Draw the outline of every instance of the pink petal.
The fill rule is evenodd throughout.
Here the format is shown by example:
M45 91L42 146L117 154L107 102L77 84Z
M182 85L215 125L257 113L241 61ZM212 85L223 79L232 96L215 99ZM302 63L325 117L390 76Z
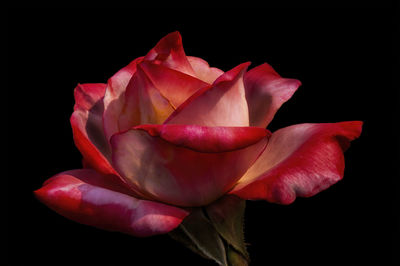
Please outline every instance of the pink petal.
M200 58L191 56L187 56L187 58L193 69L196 75L196 77L205 82L211 84L220 76L224 73L223 71L219 69L214 67L210 67L208 63L204 60Z
M117 231L128 234L141 237L167 233L177 227L188 214L187 212L179 208L155 202L144 200L140 200L126 194L121 193L115 186L110 186L106 183L102 183L104 177L92 170L84 169L65 172L55 176L45 182L42 188L34 192L39 200L58 213L70 219L80 223L111 231Z
M140 63L137 68L137 71L131 80L127 87L125 95L125 104L119 118L119 127L120 131L126 130L133 126L150 123L151 124L162 124L166 119L174 110L174 109L168 99L163 96L146 74Z
M146 61L140 64L141 68L148 78L161 94L170 101L174 108L178 107L180 105L187 99L201 88L210 85L196 78L175 70L168 68L164 66L155 64Z
M169 68L176 70L195 77L195 74L189 62L186 57L183 47L182 42L182 38L179 32L176 31L169 34L162 38L152 50L151 49L144 59L158 63Z
M302 124L290 126L279 130L273 133L268 145L263 153L256 162L239 181L237 185L230 193L234 194L245 199L249 199L258 200L263 199L272 202L284 204L289 204L293 202L297 196L304 197L310 197L327 188L338 181L343 177L344 169L344 159L343 152L348 148L350 141L358 137L361 133L362 122L358 121L351 122L332 123L322 124Z
M249 108L249 113L250 125L253 126L266 127L272 120L275 114L282 104L291 98L294 93L301 84L300 80L283 78L269 65L265 63L250 70L245 75L244 80L246 91L246 97Z
M111 136L115 133L120 131L118 123L118 119L122 111L124 105L125 99L125 91L127 86L133 75L136 71L137 64L143 60L143 57L140 57L132 61L128 66L127 66L118 71L115 75L108 80L107 88L104 97L104 104L103 127L105 135L108 141Z
M111 159L111 152L110 147L103 133L102 121L103 109L103 101L102 101L106 87L106 84L79 84L75 90L75 110L72 115L70 120L73 131L73 135L76 146L82 154L85 160L97 170L105 174L116 174L114 170L110 164L108 159Z
M149 197L164 202L180 206L200 206L208 204L224 194L231 188L253 163L264 149L268 141L269 131L264 129L247 127L243 128L228 127L222 128L213 128L197 126L177 125L144 125L113 136L111 140L114 165L118 171L127 181L132 183L148 193Z
M185 102L177 108L175 112L163 123L167 124L179 124L183 125L188 124L204 126L249 126L249 117L243 82L243 76L250 63L244 63L225 73L216 80L212 86L203 88L193 95Z

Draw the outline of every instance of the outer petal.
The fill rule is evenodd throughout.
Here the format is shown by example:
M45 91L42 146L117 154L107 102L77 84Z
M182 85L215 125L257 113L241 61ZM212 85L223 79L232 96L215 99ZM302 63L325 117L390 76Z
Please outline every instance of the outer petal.
M142 237L166 233L177 227L188 214L187 212L179 208L163 204L145 200L140 200L123 193L119 192L119 189L101 181L105 179L93 170L83 169L81 170L74 170L62 173L46 181L43 187L35 192L39 200L58 213L68 218L80 223L89 225L106 230L123 232L132 235Z
M266 127L272 120L275 114L282 104L289 99L301 84L300 80L283 78L269 65L265 63L250 70L245 75L244 80L246 91L246 97L249 108L249 113L250 125L253 126Z
M203 81L208 83L211 84L220 76L224 73L223 71L219 69L214 67L210 67L208 63L204 60L200 58L191 56L187 56L187 58L193 69L196 75L196 77Z
M74 91L74 97L75 101L74 110L90 111L104 96L106 87L106 84L100 83L88 83L86 84L78 84ZM102 110L92 110L92 111L96 111L98 112Z
M179 206L200 206L208 204L224 194L231 188L253 163L264 149L268 141L269 131L261 128L211 128L196 126L172 125L145 125L114 135L111 140L113 151L113 164L119 172L127 181L132 183L148 193L151 198Z
M243 82L243 76L250 63L244 63L225 73L216 80L212 86L201 89L176 109L176 111L163 123L168 124L191 124L203 126L249 126L249 117Z
M104 133L107 139L108 140L115 133L120 131L118 123L118 119L122 111L124 105L125 99L125 91L128 84L132 77L136 71L137 64L143 60L143 57L139 57L131 62L130 64L119 71L112 77L108 81L107 88L104 97L104 106L103 125Z
M208 86L209 84L200 80L196 78L169 68L165 67L161 65L154 64L146 61L140 64L141 68L157 89L165 98L167 98L174 107L175 108L182 104L183 102L200 89Z
M97 170L105 174L115 174L115 172L108 161L111 157L111 151L102 129L102 117L104 108L102 99L106 88L106 84L79 84L76 88L74 93L76 102L74 107L75 111L72 115L70 120L73 131L74 142L82 154L85 160Z
M284 128L274 132L266 149L256 162L239 181L237 185L230 193L235 194L245 199L252 199L256 200L263 199L272 202L284 204L290 204L295 200L296 196L305 197L310 197L327 188L338 181L343 177L344 169L344 158L343 153L348 147L350 141L358 137L361 132L362 122L358 121L348 122L320 124L300 124Z
M182 44L182 38L179 32L177 31L169 34L162 38L152 50L151 49L144 59L158 63L169 68L176 70L195 77L196 76L189 62L186 57Z

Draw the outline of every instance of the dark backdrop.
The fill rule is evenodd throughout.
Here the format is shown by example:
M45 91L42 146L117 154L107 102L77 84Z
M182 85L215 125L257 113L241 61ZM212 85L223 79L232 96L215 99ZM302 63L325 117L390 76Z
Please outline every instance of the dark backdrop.
M290 206L275 205L265 202L248 202L246 212L246 236L253 265L296 263L389 263L395 255L398 227L395 217L398 211L395 201L397 190L399 137L394 125L398 120L399 89L395 69L395 52L398 48L392 39L396 32L393 10L375 9L255 9L215 10L203 9L169 10L137 8L133 9L71 10L9 10L8 15L8 86L2 89L7 92L2 101L7 108L7 138L8 172L3 190L7 192L8 220L7 232L9 261L14 263L39 264L72 264L183 265L213 265L164 235L141 239L118 233L103 231L67 220L38 202L31 193L49 177L64 170L81 168L81 157L73 142L69 119L74 104L73 90L77 83L104 82L118 70L135 58L144 55L167 33L177 30L181 32L186 53L203 58L213 65L226 71L245 61L251 61L253 67L268 61L282 76L300 79L303 84L288 103L282 107L269 127L271 131L293 124L307 122L333 122L362 119L365 123L361 137L355 141L346 153L346 167L344 180L312 198L297 200Z

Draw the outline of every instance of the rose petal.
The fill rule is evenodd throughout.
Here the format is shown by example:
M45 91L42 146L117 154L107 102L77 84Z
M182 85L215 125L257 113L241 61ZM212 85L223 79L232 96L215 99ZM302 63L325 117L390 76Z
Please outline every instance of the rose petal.
M163 96L168 99L175 108L182 104L188 98L201 88L208 86L208 84L198 79L178 71L165 67L161 65L153 64L146 61L140 64L141 68L152 83Z
M338 181L343 177L344 167L344 159L343 152L348 148L350 141L358 137L361 132L362 122L358 121L351 122L332 123L322 124L301 124L288 127L279 130L273 133L268 145L263 153L254 164L240 180L235 188L230 192L245 199L251 199L256 200L263 199L272 202L284 204L289 204L293 202L297 196L304 197L310 197L327 188Z
M125 99L125 91L128 84L132 77L136 71L136 67L138 63L142 61L144 57L139 57L131 62L129 65L123 68L119 71L112 77L109 79L104 97L104 109L105 111L103 115L103 127L105 135L108 141L111 136L115 133L120 131L118 123L118 119L122 111L124 105Z
M96 170L105 174L116 174L114 170L111 166L108 159L111 159L111 152L110 147L103 133L102 127L103 103L102 98L104 95L106 84L79 84L76 88L74 93L75 97L75 110L72 115L70 120L73 132L75 144L87 162L95 168Z
M158 63L169 68L176 70L195 77L196 76L189 62L186 57L183 47L182 42L182 38L179 32L177 31L169 34L162 38L152 50L151 49L144 59Z
M95 106L97 102L103 98L105 93L106 88L106 84L100 83L89 83L85 84L78 84L74 91L74 97L75 101L74 110L90 111L89 110L94 106Z
M185 102L176 109L174 113L163 123L167 124L188 124L204 126L249 126L249 117L243 82L243 76L250 63L244 63L225 73L216 80L212 86L204 88L198 91Z
M131 80L127 87L125 95L125 104L123 109L119 118L119 127L120 131L126 130L133 126L141 124L162 124L166 119L174 110L174 109L170 102L160 92L146 74L140 63L137 68L137 71Z
M152 137L159 137L177 146L188 148L201 152L225 152L245 148L256 143L261 139L270 134L269 130L257 127L206 127L191 125L141 125L134 128L146 130Z
M43 187L35 191L35 194L39 200L58 213L70 219L80 223L111 231L117 231L136 236L142 237L166 233L177 227L188 214L187 212L179 208L155 202L144 200L140 200L126 194L120 193L114 186L109 188L108 184L100 182L103 177L94 171L86 169L74 170L59 174L46 181Z
M114 182L119 183L132 191L133 195L146 198L137 188L125 182L114 169L111 164L111 148L106 138L103 133L102 114L103 116L103 98L106 85L104 84L79 84L75 90L75 102L74 111L70 119L73 132L73 136L75 144L83 156L83 164L85 168L91 168L105 175Z
M73 131L73 136L75 144L88 164L98 171L104 174L116 174L108 159L111 158L111 152L108 143L104 142L105 140L101 134L102 131L97 131L99 125L98 120L99 117L89 113L90 112L83 112L77 109L72 115L70 119L71 126Z
M220 76L224 73L223 71L219 69L214 67L210 67L208 63L204 60L200 58L191 56L187 56L187 58L193 69L196 75L196 77L203 81L208 83L211 84Z
M113 162L118 172L130 182L144 190L154 199L180 206L201 206L210 203L228 191L253 163L268 143L269 131L261 128L212 128L196 126L176 125L147 125L131 129L125 132L114 135L111 140L113 152Z
M301 84L300 80L283 78L269 65L265 63L250 70L245 74L244 81L246 92L246 97L249 108L249 115L250 125L253 126L266 127L272 120L277 111L283 103L290 99L290 98Z

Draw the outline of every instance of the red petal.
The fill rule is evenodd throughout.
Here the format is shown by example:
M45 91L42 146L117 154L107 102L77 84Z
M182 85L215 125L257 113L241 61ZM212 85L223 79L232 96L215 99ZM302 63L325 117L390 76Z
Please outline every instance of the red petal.
M289 204L293 202L297 196L304 197L310 197L327 188L338 181L343 177L344 167L344 158L343 153L349 145L350 141L358 137L361 133L362 122L358 121L348 122L320 124L301 124L288 127L279 130L273 133L268 145L263 153L256 162L241 179L236 186L230 193L237 195L245 199L251 199L255 200L264 199L271 202L285 204Z
M174 110L168 99L163 96L146 74L142 68L142 64L138 64L137 71L128 85L125 94L125 104L123 109L119 118L119 127L120 131L126 130L133 126L141 124L162 124L166 119Z
M163 123L168 124L188 124L204 126L249 126L249 120L248 111L243 82L243 76L250 63L244 63L225 73L216 80L212 86L201 89L176 109L176 111Z
M212 128L196 126L172 125L146 125L113 136L111 140L113 151L113 161L116 168L127 181L132 183L148 193L154 199L176 205L183 206L201 206L210 203L227 192L253 163L268 143L269 131L261 128Z
M256 143L265 137L270 135L269 131L265 129L257 127L206 127L191 125L141 125L134 128L146 130L152 137L159 137L177 146L184 147L201 152L225 152L245 148Z
M94 83L92 84L89 83L85 84L80 84L75 88L74 93L75 103L74 110L78 110L88 111L100 100L104 97L105 92L106 88L106 84L100 83Z
M249 115L250 125L253 126L266 127L272 120L275 114L282 104L291 98L294 93L301 84L300 80L283 78L268 64L263 64L248 71L245 75L244 80L246 91L246 97L249 108Z
M111 231L117 231L136 236L142 237L166 233L177 227L188 214L187 212L179 208L155 202L144 200L140 200L126 194L119 192L115 187L101 181L105 178L92 170L84 169L65 172L55 176L45 182L43 187L35 192L35 194L39 200L58 213L70 219L80 223Z
M132 77L136 71L137 64L143 60L143 57L139 57L131 62L128 66L124 67L108 80L108 85L104 97L104 106L103 125L104 133L107 139L108 140L115 133L120 131L118 123L118 119L122 111L124 105L125 99L125 91L128 84Z
M76 146L82 154L85 160L97 170L105 174L115 174L115 172L108 161L111 157L111 152L110 147L103 133L102 119L103 113L103 98L106 85L104 84L79 84L75 90L75 110L70 120L73 131L73 135Z
M187 58L193 69L196 75L196 77L203 81L208 83L211 84L220 76L224 73L223 71L219 69L214 67L210 67L208 63L204 60L200 58L191 56L187 56Z
M186 57L182 44L182 38L179 32L176 31L169 34L162 38L152 50L151 49L144 59L158 63L169 68L176 70L195 77L195 74L189 62Z
M210 85L196 78L166 67L148 62L144 62L140 64L140 66L146 75L151 81L152 83L163 96L168 99L175 108L182 104L188 98L201 88Z
M99 123L97 123L96 119L88 113L77 110L72 115L70 119L71 126L73 131L73 136L76 147L78 148L87 163L94 167L98 171L105 174L115 174L114 170L110 164L107 158L110 158L112 152L109 150L109 146L105 140L101 135L101 131L97 131L98 129ZM94 133L96 132L100 132L99 134Z

